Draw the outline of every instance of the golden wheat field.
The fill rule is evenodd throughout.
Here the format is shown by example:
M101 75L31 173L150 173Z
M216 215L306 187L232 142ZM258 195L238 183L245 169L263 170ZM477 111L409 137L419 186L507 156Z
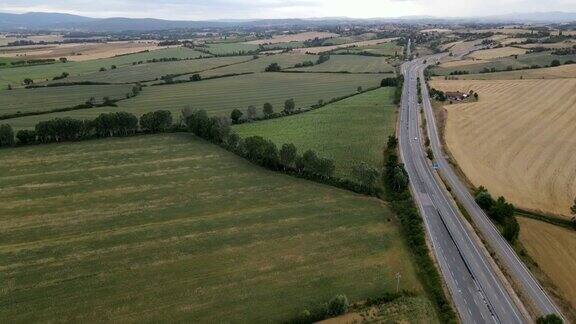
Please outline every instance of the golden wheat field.
M520 207L562 215L569 215L569 209L576 195L576 112L576 79L551 79L546 80L436 80L431 82L432 87L446 91L466 91L473 90L479 93L479 102L447 105L448 115L445 134L448 147L459 165L474 185L484 185L496 196L502 195Z
M537 262L540 267L558 288L565 299L571 302L572 307L576 307L576 276L573 275L576 273L576 233L572 230L535 220L521 217L517 217L521 227L520 236L520 240L532 258Z
M471 58L483 60L487 60L515 55L522 55L527 53L528 50L514 47L500 47L502 48L497 48L481 50L476 51L468 55Z

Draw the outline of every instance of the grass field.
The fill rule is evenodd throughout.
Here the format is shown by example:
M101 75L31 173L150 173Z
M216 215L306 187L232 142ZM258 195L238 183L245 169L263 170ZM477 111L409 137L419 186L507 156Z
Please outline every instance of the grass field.
M141 53L120 56L112 58L102 59L83 62L73 62L45 65L4 69L0 72L0 91L4 90L7 84L18 85L26 78L30 78L36 81L46 81L60 75L64 72L68 72L72 76L99 71L101 67L109 68L113 65L120 66L125 65L129 65L136 61L145 61L149 59L169 57L184 58L192 58L199 57L205 54L185 48L170 48Z
M259 51L259 46L254 44L244 43L217 43L215 44L207 44L206 50L213 54L217 55L238 54L244 52Z
M182 109L188 107L207 110L211 114L219 114L228 116L233 109L238 108L244 110L251 105L255 105L260 113L263 104L269 102L273 104L276 112L282 111L285 100L294 98L298 107L307 107L317 103L321 99L326 101L332 98L355 93L358 86L365 88L379 86L382 75L312 74L266 73L256 74L172 85L151 87L146 87L137 97L118 103L119 107L107 107L57 113L35 116L30 116L11 119L7 122L17 129L24 128L33 128L37 122L57 117L71 117L81 119L92 119L105 112L118 111L126 111L139 115L151 111L162 109L172 110L175 118L179 116Z
M120 99L132 91L132 86L128 85L99 85L97 86L78 86L54 87L27 89L16 89L9 91L0 92L0 115L41 111L47 111L55 109L71 107L85 103L92 97L96 98L96 103L101 103L106 96L112 99Z
M339 72L362 73L366 72L373 73L394 73L394 67L389 64L387 58L383 57L374 57L355 55L332 55L328 61L314 66L302 68L292 69L294 71L321 72Z
M469 54L469 56L475 59L487 60L504 57L508 57L514 55L521 55L526 54L527 50L514 47L503 47L499 48L487 49L475 51Z
M573 275L576 273L576 232L571 230L535 220L521 217L517 217L521 227L520 234L520 240L530 256L536 261L542 270L552 281L559 289L565 300L571 302L571 307L576 308L576 276Z
M393 135L395 131L396 111L392 101L395 88L381 88L324 107L307 113L288 117L260 122L237 125L233 128L243 137L258 135L273 141L278 145L285 143L294 143L301 152L310 149L314 150L321 156L331 158L335 161L337 175L350 178L352 167L361 162L365 162L380 170L382 163L382 151L389 135Z
M480 80L432 81L431 86L438 89L448 91L474 91L479 93L480 102L447 105L448 115L446 130L446 140L449 149L468 178L477 186L482 185L488 188L493 195L498 196L502 195L515 204L524 208L568 216L576 193L576 145L576 79L552 79L550 80Z
M336 39L331 39L330 42L337 45L321 46L317 47L299 48L293 49L294 52L301 53L305 53L318 54L324 52L345 48L357 46L357 47L370 46L384 43L389 42L396 38L389 38L385 39L376 39L366 40L348 43L348 40L340 42Z
M130 65L104 71L99 71L53 82L76 82L87 81L117 83L123 83L154 80L169 74L192 73L243 62L249 61L253 58L250 56L237 56L233 57L222 57L198 59L167 62L163 62L135 65ZM187 74L186 78L190 78Z
M0 293L0 322L82 322L105 321L132 322L283 322L301 313L303 309L319 307L336 294L345 294L354 302L395 290L394 273L401 272L401 288L421 293L422 289L394 217L381 201L264 170L217 147L184 133L37 146L2 150L0 158L0 271L2 286Z

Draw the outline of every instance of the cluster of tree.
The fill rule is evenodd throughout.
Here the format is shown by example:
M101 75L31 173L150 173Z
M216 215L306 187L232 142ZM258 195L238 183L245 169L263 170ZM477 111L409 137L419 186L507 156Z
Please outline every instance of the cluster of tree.
M309 61L303 61L305 62L295 64L295 68L307 67L314 66L314 62L307 60Z
M280 65L277 63L272 63L265 68L265 72L279 72L281 69Z
M384 177L384 197L391 208L399 218L404 236L415 257L415 261L422 277L425 289L438 309L441 322L446 323L456 323L456 316L444 292L441 278L435 265L430 256L424 232L423 221L415 206L408 186L409 180L403 165L398 162L397 150L398 142L396 137L390 135L384 153L385 163L383 173Z
M400 74L400 75L397 76L396 81L396 87L394 97L394 104L400 104L402 96L403 86L404 80L404 76Z
M62 72L62 74L58 76L53 77L52 81L53 80L59 80L67 78L69 75L69 73L67 72Z
M319 57L316 62L316 64L321 64L328 61L330 58L330 54L328 53L321 53Z
M563 324L564 322L562 319L562 318L555 314L550 314L543 316L539 317L536 321L536 324Z
M25 60L13 61L9 63L13 66L35 65L48 64L56 63L55 62L57 61L54 59L31 59L29 60Z
M552 52L553 55L572 55L576 54L576 45L572 46L574 47L568 48L561 48L557 49Z
M326 39L327 38L320 38L316 37L313 39L304 41L303 43L305 47L316 47L323 46Z
M514 215L515 208L512 204L507 202L504 197L500 196L498 199L494 200L486 188L480 186L475 192L475 199L478 204L494 222L501 226L502 234L510 243L514 243L518 237L520 229L519 225Z
M469 74L469 71L463 70L455 70L457 71L453 71L448 74L450 75L464 75Z
M435 89L436 88L431 88L430 91L430 95L433 99L444 102L445 101L447 100L447 97L443 91Z
M382 78L380 86L383 87L394 87L398 86L399 82L399 78L393 77L388 77L383 79Z
M24 145L38 143L45 143L73 141L98 137L110 137L127 136L137 133L139 130L152 133L166 131L172 128L172 116L170 111L160 110L142 115L139 122L137 117L132 114L125 112L104 113L92 120L81 120L70 118L57 118L37 123L34 130L19 130L15 135L10 125L5 124L0 126L0 147L12 146L16 144L15 138L18 139L18 144Z

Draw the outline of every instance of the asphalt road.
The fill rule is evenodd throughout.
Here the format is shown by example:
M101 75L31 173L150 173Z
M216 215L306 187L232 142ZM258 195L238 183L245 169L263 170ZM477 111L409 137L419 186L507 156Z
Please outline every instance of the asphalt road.
M405 63L401 68L405 78L401 107L399 137L401 157L410 178L410 185L416 202L424 220L428 236L433 246L433 251L462 322L467 323L529 323L505 288L504 284L490 265L480 243L473 238L474 233L466 227L459 212L439 179L434 175L434 171L425 154L421 139L419 124L419 108L417 94L417 79L424 66L421 59Z
M542 315L554 313L563 317L559 309L549 297L537 281L516 254L508 242L504 239L485 213L477 204L465 185L456 174L452 167L447 161L441 143L429 97L429 93L424 80L424 64L420 64L417 72L422 82L422 101L427 123L426 124L431 146L439 172L451 188L455 197L466 210L471 217L477 229L495 254L501 264L519 287L522 293L531 304L532 308ZM435 59L428 59L428 64ZM418 61L410 64L417 64L423 60Z

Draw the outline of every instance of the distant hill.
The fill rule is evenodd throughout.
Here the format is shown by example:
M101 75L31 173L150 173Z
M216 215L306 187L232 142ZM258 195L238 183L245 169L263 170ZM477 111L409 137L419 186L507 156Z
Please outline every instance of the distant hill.
M93 18L61 13L48 13L33 12L22 14L0 13L0 30L5 31L28 30L68 30L91 31L142 31L187 28L223 27L240 26L261 26L266 27L315 25L320 26L347 23L358 23L409 22L453 22L464 21L487 22L552 22L557 23L576 22L576 13L556 12L532 13L526 13L479 17L459 17L447 18L424 16L414 16L391 18L358 19L341 17L299 19L276 19L242 20L238 19L203 21L184 21L147 18Z

